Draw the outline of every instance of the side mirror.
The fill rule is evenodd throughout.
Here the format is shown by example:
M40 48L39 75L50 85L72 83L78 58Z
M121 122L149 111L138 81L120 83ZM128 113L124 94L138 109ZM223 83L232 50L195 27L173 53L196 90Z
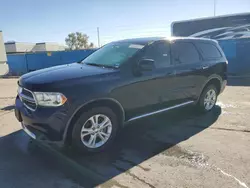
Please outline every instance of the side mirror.
M155 60L149 59L143 59L139 61L138 66L139 70L142 71L150 71L154 69L155 68L154 61Z

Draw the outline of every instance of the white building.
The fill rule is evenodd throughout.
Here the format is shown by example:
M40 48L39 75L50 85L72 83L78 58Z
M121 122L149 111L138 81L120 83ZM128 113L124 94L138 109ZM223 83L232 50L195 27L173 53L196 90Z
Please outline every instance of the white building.
M65 50L65 46L57 44L58 43L33 43L15 42L9 42L5 43L5 48L7 53L19 53L32 52L57 51L61 51Z
M50 43L46 42L48 43L36 43L36 44L32 50L32 51L36 52L43 51L63 51L65 50L65 46L57 44L58 43Z
M8 73L8 66L6 62L7 62L7 60L5 48L3 38L2 31L0 31L0 76L4 75Z
M5 44L5 48L7 53L21 53L28 52L32 51L32 50L35 46L35 44L34 43L30 43L16 42L8 42L6 43Z
M7 61L5 48L3 38L2 31L0 31L0 64L2 64L6 62Z

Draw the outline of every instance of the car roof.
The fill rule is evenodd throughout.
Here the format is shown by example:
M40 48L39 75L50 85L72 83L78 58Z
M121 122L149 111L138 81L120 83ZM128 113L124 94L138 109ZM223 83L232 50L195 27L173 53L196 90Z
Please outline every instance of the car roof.
M149 43L157 41L162 40L165 38L163 37L148 37L144 38L138 38L126 39L118 41L115 42L125 42L138 44L145 45Z
M165 39L172 41L175 40L173 41L180 40L192 41L196 41L211 42L216 42L217 44L217 41L212 39L203 38L193 37L170 37Z
M145 38L137 38L127 39L116 41L117 42L126 42L131 43L144 45L154 42L163 40L174 41L180 40L191 41L196 41L209 42L213 42L217 43L217 41L215 40L203 38L191 37L147 37Z

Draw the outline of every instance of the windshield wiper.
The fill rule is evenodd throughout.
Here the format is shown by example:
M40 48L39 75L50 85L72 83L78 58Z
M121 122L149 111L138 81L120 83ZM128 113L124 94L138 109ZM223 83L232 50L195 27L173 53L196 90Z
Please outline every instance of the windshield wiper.
M99 67L112 68L117 68L117 67L110 65L99 64L93 63L84 63L87 65L95 66Z
M94 66L103 67L102 65L94 63L86 63L84 64Z

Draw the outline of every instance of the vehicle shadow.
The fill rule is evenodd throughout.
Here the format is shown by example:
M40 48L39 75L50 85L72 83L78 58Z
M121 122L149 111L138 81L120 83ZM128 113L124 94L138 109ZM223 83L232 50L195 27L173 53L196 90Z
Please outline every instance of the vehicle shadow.
M212 125L217 119L221 113L221 108L217 105L212 112L201 115L197 115L192 107L187 107L180 110L176 110L149 118L132 123L125 128L119 135L112 147L108 150L104 152L96 154L85 154L80 155L68 150L61 152L67 157L75 162L84 169L88 169L98 175L89 179L88 185L95 186L102 184L106 182L109 186L118 184L108 180L136 166L145 171L151 170L143 167L139 164L144 161L161 153L172 155L174 151L171 151L171 154L167 153L169 149L173 150L178 149L177 144L197 134ZM87 186L84 183L83 181L83 186Z
M79 187L79 185L72 177L68 178L65 174L63 170L55 161L50 153L40 149L26 134L23 130L19 130L8 135L0 137L0 188L14 188L12 187L24 188L32 187L39 188L51 188L58 187L62 188L75 187Z
M5 111L10 111L15 109L15 105L11 105L1 108L0 109L0 110Z
M80 154L68 149L66 150L60 150L51 146L46 151L35 142L31 141L24 131L20 130L6 136L0 137L0 187L34 187L38 188L47 187L78 187L78 185L85 187L92 187L105 183L107 187L118 186L122 187L119 183L110 179L136 166L144 171L148 171L151 169L140 164L150 158L160 154L173 156L174 154L185 156L185 153L180 154L181 150L177 144L197 134L212 125L217 119L221 113L221 108L217 105L212 112L198 116L191 107L176 110L156 116L132 123L125 128L118 136L111 148L104 152L96 154Z

